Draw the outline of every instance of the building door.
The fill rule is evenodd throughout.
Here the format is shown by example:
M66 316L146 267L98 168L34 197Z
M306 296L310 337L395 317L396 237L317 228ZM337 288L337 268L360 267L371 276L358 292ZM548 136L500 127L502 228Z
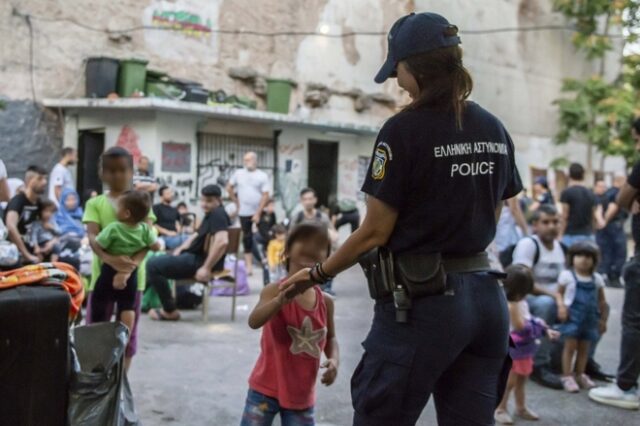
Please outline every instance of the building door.
M100 194L102 191L102 183L99 176L99 164L100 156L104 150L105 142L105 138L104 129L98 129L96 130L87 130L79 132L78 154L77 179L78 191L84 204L90 190L95 190Z
M332 203L337 202L338 148L338 142L310 141L308 145L308 186L316 191L318 199L318 206L330 207Z

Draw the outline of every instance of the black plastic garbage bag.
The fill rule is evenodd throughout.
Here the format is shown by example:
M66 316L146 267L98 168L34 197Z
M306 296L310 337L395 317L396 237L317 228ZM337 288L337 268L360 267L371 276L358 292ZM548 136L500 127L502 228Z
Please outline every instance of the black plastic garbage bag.
M136 415L131 391L124 370L124 355L128 340L128 328L121 323L106 322L73 328L71 335L72 368L68 412L68 418L70 426L141 426Z

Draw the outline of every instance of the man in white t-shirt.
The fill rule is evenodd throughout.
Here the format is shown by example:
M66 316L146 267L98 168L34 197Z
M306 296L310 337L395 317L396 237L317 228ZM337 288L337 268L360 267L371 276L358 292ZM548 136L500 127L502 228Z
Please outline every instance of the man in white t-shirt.
M557 322L557 315L556 296L559 276L565 267L565 256L563 248L557 239L560 229L560 218L556 209L551 205L541 205L534 213L532 221L534 236L521 239L516 246L513 255L513 264L524 265L532 270L535 285L533 293L526 298L532 315L539 317L551 325ZM551 343L548 338L544 338L536 354L534 362L534 371L531 377L535 381L544 386L555 389L563 389L562 384L559 377L551 371Z
M257 156L255 152L247 152L244 157L244 168L236 170L228 182L227 189L231 199L237 206L243 234L243 242L247 272L251 275L252 269L253 225L258 223L260 219L260 214L266 205L269 199L269 192L270 184L268 175L263 171L257 169Z
M62 149L62 158L53 168L49 176L49 187L48 198L58 206L59 206L60 197L64 188L71 188L75 189L75 184L71 173L68 167L75 164L77 161L77 154L75 149L70 147L66 147Z

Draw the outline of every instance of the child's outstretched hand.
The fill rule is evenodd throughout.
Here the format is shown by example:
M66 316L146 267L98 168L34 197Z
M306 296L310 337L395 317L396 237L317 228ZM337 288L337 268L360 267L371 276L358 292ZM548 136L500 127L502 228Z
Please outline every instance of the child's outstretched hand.
M337 376L338 368L338 364L336 360L332 359L327 359L321 366L322 368L326 368L326 370L323 374L321 378L321 383L327 386L329 386L333 384Z
M549 328L547 330L547 335L549 339L553 341L557 340L561 337L561 333L559 331Z

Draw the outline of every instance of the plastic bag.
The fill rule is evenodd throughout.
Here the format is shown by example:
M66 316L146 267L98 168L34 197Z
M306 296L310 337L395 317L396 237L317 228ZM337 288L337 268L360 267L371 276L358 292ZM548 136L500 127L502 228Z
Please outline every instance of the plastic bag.
M0 266L5 267L12 267L18 264L20 254L18 250L17 246L10 242L6 241L0 241Z
M71 334L71 347L72 365L68 412L68 421L71 426L142 426L135 412L132 395L124 369L124 356L129 336L128 328L119 322L105 322L74 328Z
M236 295L248 295L250 291L245 263L244 261L240 260L237 266ZM233 292L233 289L229 287L216 287L216 285L226 284L224 279L222 279L213 281L214 286L211 290L211 296L232 296ZM235 269L235 259L231 256L227 256L224 263L224 268L232 273Z

